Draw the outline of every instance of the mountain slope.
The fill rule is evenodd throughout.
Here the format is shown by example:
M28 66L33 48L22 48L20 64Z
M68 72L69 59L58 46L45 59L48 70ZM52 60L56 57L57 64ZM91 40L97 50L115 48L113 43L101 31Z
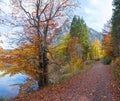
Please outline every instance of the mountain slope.
M59 42L60 42L62 37L67 33L69 33L70 29L71 23L68 23L61 28L61 32L59 33L57 37L56 36L53 42L56 46ZM89 32L90 36L91 43L92 41L93 43L96 39L100 39L98 40L102 41L102 33L100 32L98 32L92 28L88 27Z
M97 32L97 31L91 28L89 28L88 27L89 31L91 42L93 42L97 39L100 39L98 40L102 41L102 33L101 32Z

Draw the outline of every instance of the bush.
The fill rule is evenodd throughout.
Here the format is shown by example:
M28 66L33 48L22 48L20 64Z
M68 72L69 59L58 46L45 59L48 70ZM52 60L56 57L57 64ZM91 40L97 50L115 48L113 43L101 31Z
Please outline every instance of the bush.
M115 66L113 69L114 76L116 81L117 81L118 86L120 89L120 67L119 66Z
M107 65L111 64L112 60L113 60L112 57L105 57L103 58L103 62L106 66Z
M117 82L119 89L120 87L120 57L116 58L113 62L113 71L115 79Z
M77 59L75 63L73 65L72 63L74 70L74 72L76 72L83 69L84 65L82 59Z
M116 58L113 62L116 66L120 67L120 57L118 58Z

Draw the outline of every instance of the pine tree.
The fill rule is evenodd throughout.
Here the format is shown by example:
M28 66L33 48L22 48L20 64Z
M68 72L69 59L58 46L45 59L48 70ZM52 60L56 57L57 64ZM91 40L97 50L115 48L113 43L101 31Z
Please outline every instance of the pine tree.
M75 29L77 29L77 25L78 19L77 21L77 16L74 16L71 24L70 33L71 37L76 37L77 36L77 32L79 32Z
M79 40L79 44L81 44L84 49L83 57L87 58L87 53L88 55L90 45L90 41L88 29L86 24L83 19L83 18L78 17L78 19L75 15L71 24L71 26L70 33L71 37L77 37Z
M89 51L90 43L90 39L88 29L86 24L85 24L84 20L79 18L78 20L79 24L79 30L80 30L78 34L78 37L80 42L84 49L84 54L86 58Z
M120 19L119 21L120 13L120 0L114 0L113 3L114 8L113 12L112 21L112 39L114 50L114 56L116 56L120 55Z

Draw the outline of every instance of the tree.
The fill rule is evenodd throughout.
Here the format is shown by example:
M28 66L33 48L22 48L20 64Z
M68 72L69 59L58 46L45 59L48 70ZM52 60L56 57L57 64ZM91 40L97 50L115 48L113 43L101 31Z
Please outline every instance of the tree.
M39 64L38 60L37 62L38 53L36 52L37 48L36 50L37 47L34 45L29 43L28 45L28 43L26 44L23 45L23 43L20 47L10 51L9 55L4 54L2 58L2 59L5 65L5 63L11 64L11 67L6 69L4 73L2 74L5 75L10 73L10 75L13 75L18 73L19 72L24 73L25 71L25 73L30 75L37 79L38 78L36 78L41 71L40 72L39 68L37 68Z
M104 23L104 26L103 33L109 34L107 33L111 32L112 28L112 20L108 20L106 23L105 25Z
M90 42L91 44L90 39L89 32L87 26L84 21L84 20L79 18L78 20L79 24L79 30L80 30L78 34L78 39L79 37L80 42L84 49L84 56L86 59L89 51L90 45Z
M3 68L4 67L3 63L2 58L4 54L3 53L3 49L4 48L0 47L0 68Z
M112 41L111 32L110 32L107 34L103 35L102 45L104 52L105 50L105 55L110 57L114 56L113 51L113 45Z
M69 33L66 34L66 35L62 37L62 40L58 45L55 50L57 52L55 52L57 57L60 57L64 59L67 59L65 58L69 56L68 51L68 47L71 40L72 40Z
M30 1L22 0L12 0L12 4L14 5L14 9L13 12L14 16L18 17L19 15L19 20L23 22L24 28L24 32L18 34L21 35L21 39L19 36L19 44L27 42L27 43L31 43L37 47L36 50L37 48L36 52L38 53L38 59L39 63L38 67L41 71L40 75L39 73L39 78L38 83L39 81L39 86L42 87L48 84L48 68L49 61L47 57L47 53L49 53L48 46L52 40L58 32L58 29L66 22L68 17L67 18L66 13L65 11L67 7L73 6L73 2L72 4L69 0L45 0L47 1L39 0L33 0L35 1L29 0ZM17 9L17 12L14 11Z
M87 26L82 18L78 17L78 19L75 15L73 19L74 20L72 20L70 32L71 37L77 37L79 39L79 43L80 43L84 50L83 55L84 59L87 59L87 57L90 47L90 39L89 32Z
M103 57L103 52L101 44L99 40L97 38L92 44L92 55L93 59L99 59Z
M0 54L3 54L3 49L0 45Z
M65 62L63 63L67 62L67 63L72 59L74 55L78 56L80 59L80 55L81 55L83 50L82 49L81 45L79 43L78 38L74 37L73 39L69 33L67 33L67 34L63 36L61 41L58 45L58 47L57 45L55 49L56 53L55 51L56 58L60 58Z
M113 0L113 6L114 6L112 20L112 34L111 32L112 36L112 40L114 49L114 56L116 57L120 55L120 19L119 21L120 13L120 0Z
M70 33L71 37L76 37L78 32L77 28L78 26L78 21L77 16L74 16L71 24Z

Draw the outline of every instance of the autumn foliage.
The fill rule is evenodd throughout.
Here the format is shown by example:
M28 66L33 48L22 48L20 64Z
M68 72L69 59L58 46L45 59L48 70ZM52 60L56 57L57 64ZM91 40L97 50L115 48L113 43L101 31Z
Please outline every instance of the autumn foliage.
M110 31L108 34L104 35L103 36L102 46L104 50L106 56L113 56L113 50L112 37Z

